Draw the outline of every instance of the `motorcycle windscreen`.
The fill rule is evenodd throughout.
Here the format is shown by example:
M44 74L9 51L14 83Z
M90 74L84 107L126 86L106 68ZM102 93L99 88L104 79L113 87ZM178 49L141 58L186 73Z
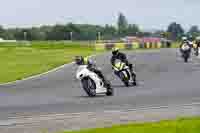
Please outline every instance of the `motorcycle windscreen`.
M122 70L125 66L125 63L121 62L116 62L114 67L117 69L118 69L118 71Z

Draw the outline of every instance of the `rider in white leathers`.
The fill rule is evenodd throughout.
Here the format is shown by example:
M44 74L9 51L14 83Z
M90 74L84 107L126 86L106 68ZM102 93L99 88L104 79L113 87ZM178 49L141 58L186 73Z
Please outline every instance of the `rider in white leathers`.
M80 56L76 56L75 59L75 63L78 65L87 65L87 69L95 73L100 77L98 78L101 78L104 83L104 84L106 88L110 88L111 85L110 84L106 79L100 70L99 70L91 59L87 57Z

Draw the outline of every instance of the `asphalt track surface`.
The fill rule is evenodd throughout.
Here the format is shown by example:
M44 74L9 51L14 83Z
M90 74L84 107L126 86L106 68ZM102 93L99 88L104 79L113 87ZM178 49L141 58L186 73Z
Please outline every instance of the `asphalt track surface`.
M138 81L138 87L124 87L122 83L116 78L112 71L111 66L109 61L111 56L110 53L108 53L94 57L96 61L97 65L101 67L108 80L110 80L114 89L114 96L110 97L104 96L99 96L92 98L87 97L84 92L80 87L80 83L75 78L75 73L77 68L74 64L70 64L63 68L45 75L24 81L18 82L14 84L4 85L0 85L0 130L13 124L4 124L11 118L27 116L35 116L51 114L78 113L114 111L145 108L158 107L173 106L177 106L185 104L189 104L200 103L200 61L199 57L192 57L188 63L184 63L176 49L163 49L159 50L150 50L134 52L135 51L130 51L126 52L130 61L136 63L136 69ZM199 109L195 112L200 112Z

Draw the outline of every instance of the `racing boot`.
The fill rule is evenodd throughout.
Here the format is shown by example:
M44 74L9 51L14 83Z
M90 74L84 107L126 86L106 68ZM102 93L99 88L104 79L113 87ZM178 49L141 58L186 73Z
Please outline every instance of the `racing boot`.
M109 96L113 96L113 88L111 87L111 83L106 79L105 78L102 73L100 74L99 75L99 76L102 80L104 84L104 86L107 90L107 91L106 95Z
M107 81L104 76L101 71L100 71L96 69L94 72L100 77L98 78L101 78L104 84L105 89L106 88L109 88L111 86L109 82L108 83L108 79Z
M132 71L133 84L135 86L137 86L136 78L136 74Z
M104 84L105 89L106 88L111 88L111 85L109 81L104 78L106 77L101 77L102 80Z
M106 95L109 96L113 96L113 88L111 87L111 83L107 80L105 80L105 77L103 80L105 88L107 88L107 92Z
M131 64L129 64L129 67L133 81L133 85L136 86L137 85L136 80L136 75L134 71L133 70L133 65Z

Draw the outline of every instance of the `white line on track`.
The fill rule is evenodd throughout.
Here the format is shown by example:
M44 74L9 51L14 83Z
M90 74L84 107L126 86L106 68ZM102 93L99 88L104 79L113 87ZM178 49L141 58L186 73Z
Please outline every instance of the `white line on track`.
M56 71L66 67L73 64L74 63L68 63L70 64L65 64L56 68L53 69L49 71L45 72L44 73L32 76L19 80L13 81L6 83L0 84L0 86L2 86L14 84L28 80L38 78L42 76Z

